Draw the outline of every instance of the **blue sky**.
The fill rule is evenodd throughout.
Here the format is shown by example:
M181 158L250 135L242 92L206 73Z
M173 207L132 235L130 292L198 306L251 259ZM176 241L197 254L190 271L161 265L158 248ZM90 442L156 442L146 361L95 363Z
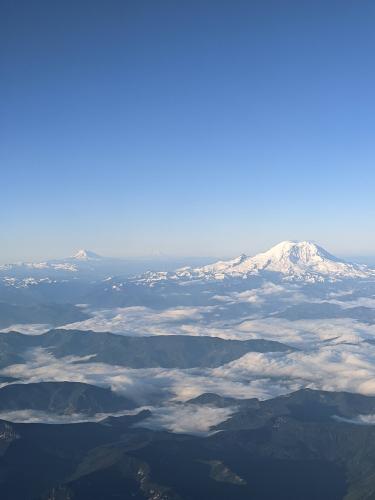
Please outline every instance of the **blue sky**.
M0 261L65 256L84 246L108 255L148 255L157 252L174 255L230 255L261 250L283 239L312 239L338 254L375 254L375 168L375 4L371 1L269 1L191 0L187 2L167 1L2 1L3 12L0 29L1 55L1 118L0 150L1 172Z

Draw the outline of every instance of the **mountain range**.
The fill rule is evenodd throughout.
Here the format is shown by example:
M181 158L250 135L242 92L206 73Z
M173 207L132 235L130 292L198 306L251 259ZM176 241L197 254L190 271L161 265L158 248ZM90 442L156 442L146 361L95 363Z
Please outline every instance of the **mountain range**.
M265 252L252 256L243 254L231 260L221 261L199 267L183 267L173 271L149 271L137 276L132 277L130 281L154 285L161 281L189 281L212 280L243 279L261 276L271 279L277 277L286 280L308 282L308 283L349 279L375 279L375 270L365 265L346 262L332 255L317 244L307 241L296 242L292 241L283 241ZM51 282L57 279L66 279L89 278L105 279L117 274L123 275L130 274L132 269L129 260L115 259L100 256L92 251L81 249L74 256L64 259L33 263L19 263L0 266L0 277L5 285L28 286L44 281Z
M148 430L147 423L153 413L145 410L135 415L105 418L101 421L72 424L20 424L0 421L0 478L1 497L5 500L100 500L114 498L145 500L225 500L229 498L263 500L287 499L292 500L365 500L375 498L375 485L373 466L375 455L375 426L354 424L349 418L355 411L374 412L375 399L352 394L305 390L263 402L255 399L246 401L231 400L238 408L229 420L221 426L221 431L204 437ZM18 479L22 467L22 482Z
M38 348L46 350L51 353L57 358L62 358L66 356L76 356L87 357L86 362L98 362L129 367L133 369L159 367L184 369L198 367L216 367L237 359L249 352L289 352L294 350L287 345L278 342L259 339L241 341L237 340L228 340L212 337L180 335L171 335L140 337L124 336L101 332L66 330L55 330L39 335L27 335L16 332L0 333L0 369L12 364L21 362L27 357L30 350Z
M105 258L85 249L66 259L4 266L0 270L0 494L3 500L98 500L113 498L137 500L275 500L370 500L375 498L374 466L375 462L375 369L375 270L368 266L343 261L314 243L285 241L260 254L213 262L198 262L164 268L144 263L136 272L126 260Z
M361 296L370 297L375 287L375 270L365 265L347 262L332 255L314 243L306 241L299 242L283 241L265 252L252 256L242 255L234 259L220 261L205 265L180 267L173 271L163 270L132 273L130 263L124 260L107 258L87 250L81 250L72 257L41 263L16 264L2 267L0 271L0 328L7 328L20 324L44 324L49 328L82 321L90 316L90 310L121 307L141 306L159 309L172 307L212 305L220 295L231 293L240 293L264 287L269 283L293 286L309 287L309 295L317 293L320 298L326 300L328 292L342 295L344 291L354 294L357 288ZM251 303L234 306L228 302L214 313L220 316L242 317L251 314ZM284 313L269 303L268 313ZM357 311L356 316L368 315L368 311ZM334 305L325 307L325 316L328 308L331 315ZM336 317L344 316L348 313L337 311ZM86 308L76 307L83 304Z

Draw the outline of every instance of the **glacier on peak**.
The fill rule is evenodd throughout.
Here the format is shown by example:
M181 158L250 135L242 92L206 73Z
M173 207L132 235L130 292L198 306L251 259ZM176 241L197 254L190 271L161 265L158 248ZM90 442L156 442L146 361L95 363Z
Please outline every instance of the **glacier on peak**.
M221 260L215 263L196 268L185 267L163 276L159 273L151 273L142 281L150 283L160 280L224 280L230 278L244 279L254 276L270 278L274 276L286 281L298 281L310 283L348 279L356 279L375 278L375 271L364 265L349 263L336 257L317 244L309 241L292 241L288 240L280 242L265 252L258 253L254 257L243 254L231 260Z
M324 281L325 279L364 278L368 277L369 275L374 276L374 272L363 265L349 263L341 260L334 256L318 245L309 241L302 241L298 242L286 240L281 242L264 252L257 254L253 257L239 258L228 261L221 261L201 268L198 272L214 274L218 273L230 276L256 274L263 272L269 272L278 273L290 278L302 279L304 278L310 281Z

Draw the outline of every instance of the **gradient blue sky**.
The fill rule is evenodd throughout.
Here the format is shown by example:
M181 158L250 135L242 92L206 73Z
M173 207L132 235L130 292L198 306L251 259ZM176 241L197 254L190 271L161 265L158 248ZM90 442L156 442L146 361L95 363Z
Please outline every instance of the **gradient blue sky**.
M261 250L283 239L312 239L338 254L375 254L375 3L371 1L190 0L185 2L163 0L17 1L3 0L0 30L1 54L1 172L0 261L9 261L70 255L76 248L87 247L107 255L147 255L157 252L176 255L228 255Z

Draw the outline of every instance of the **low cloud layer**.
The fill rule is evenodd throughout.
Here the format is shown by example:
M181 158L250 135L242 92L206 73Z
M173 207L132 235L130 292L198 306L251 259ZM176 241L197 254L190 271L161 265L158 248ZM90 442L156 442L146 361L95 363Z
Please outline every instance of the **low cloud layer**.
M90 416L78 413L66 415L56 414L44 411L27 409L23 410L5 411L0 412L0 420L5 420L20 423L37 423L60 424L67 424L85 422L97 422L107 417L112 416L118 417L125 415L132 415L138 412L139 410L126 411L114 413L100 413Z
M198 435L206 435L212 432L211 429L229 418L235 410L235 408L218 408L196 405L171 404L157 407L148 406L146 407L141 407L136 410L113 413L98 413L92 416L80 414L60 415L44 411L28 410L4 411L0 413L0 419L17 423L37 423L60 424L68 424L84 422L99 422L109 416L118 417L125 415L133 415L144 409L150 410L153 414L146 419L140 422L135 426L155 430L163 430L171 432Z
M10 366L2 370L1 374L18 378L25 382L35 382L48 380L63 381L78 381L108 387L129 397L142 406L152 406L154 416L148 421L148 425L178 432L203 433L230 414L231 409L216 409L179 404L206 392L237 398L252 398L267 399L305 387L334 391L348 391L375 396L375 346L368 342L375 340L375 325L349 318L288 319L276 317L276 313L296 304L306 304L309 300L316 305L323 302L346 308L357 306L374 307L375 299L371 296L358 296L350 291L325 293L324 297L315 296L307 297L305 291L296 286L267 284L257 289L212 295L210 305L168 308L162 311L144 307L128 307L94 311L91 318L82 322L66 325L68 329L107 331L124 335L186 335L220 337L227 339L261 339L274 340L296 347L298 351L284 353L251 353L218 368L174 369L134 369L102 363L90 362L85 358L69 357L58 359L42 349L31 351L26 363ZM23 329L34 335L43 331L43 325L23 325ZM27 418L42 419L48 417L34 414Z
M51 325L43 324L15 324L11 326L0 330L0 333L5 333L14 331L25 334L34 335L38 335L46 332L52 328Z
M171 405L155 408L151 408L152 416L141 422L137 426L157 430L161 429L176 433L185 433L199 435L205 435L209 433L211 429L229 418L235 410L235 408L214 408L210 406L188 405Z

